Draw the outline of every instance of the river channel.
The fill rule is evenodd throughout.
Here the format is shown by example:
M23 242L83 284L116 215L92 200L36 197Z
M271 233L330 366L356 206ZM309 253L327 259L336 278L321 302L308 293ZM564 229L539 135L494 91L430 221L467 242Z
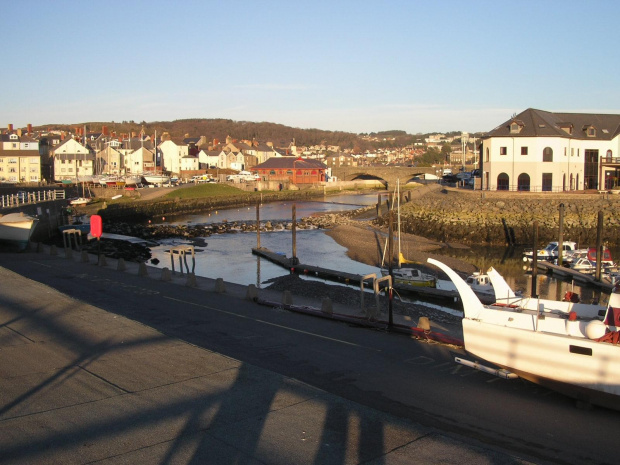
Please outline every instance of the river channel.
M214 279L221 278L225 281L243 285L254 284L259 288L265 287L268 280L289 274L288 270L252 254L250 250L258 245L256 233L238 232L205 237L206 246L195 245L196 257L194 271L196 275ZM309 230L297 230L297 256L302 263L359 274L380 273L379 268L352 260L346 254L346 248L338 244L321 229ZM523 271L522 248L472 247L467 249L448 249L436 252L463 259L484 270L491 266L496 268L512 288L527 295L531 294L531 276ZM344 194L315 201L291 202L275 202L262 205L260 211L260 221L292 221L292 205L295 204L297 219L317 213L336 213L376 204L378 194ZM256 211L255 207L244 207L164 218L161 223L194 225L238 221L256 221ZM584 287L539 274L536 283L538 294L543 298L561 299L566 291L571 290L579 293L583 301L606 300L608 295L597 289ZM290 230L268 232L260 231L260 245L276 252L292 256L292 234ZM179 239L161 241L159 246L151 248L152 258L159 259L158 268L172 267L169 251L172 246L190 243ZM179 271L178 257L173 267ZM192 262L187 260L191 268Z

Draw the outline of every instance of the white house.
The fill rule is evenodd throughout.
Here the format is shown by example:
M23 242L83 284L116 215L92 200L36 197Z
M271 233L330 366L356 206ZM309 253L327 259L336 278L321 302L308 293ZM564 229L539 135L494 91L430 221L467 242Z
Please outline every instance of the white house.
M199 157L195 156L188 155L180 159L180 171L177 173L181 176L184 171L196 171L200 169L199 162Z
M215 167L219 167L219 156L220 152L216 151L203 150L199 151L198 157L200 165L202 165L206 168Z
M54 166L54 179L58 181L69 180L74 182L87 180L93 176L94 172L94 163L95 155L89 146L85 146L73 138L69 138L53 150Z
M144 172L155 171L155 154L151 151L144 147L141 147L127 154L125 158L125 172L128 174L140 174Z
M120 152L111 146L107 146L106 148L96 153L95 162L96 162L95 171L96 175L101 173L118 175L122 173L124 157Z
M161 153L162 169L173 174L180 175L182 168L182 159L188 156L188 146L178 145L171 140L166 140L159 145L158 148Z
M556 192L589 189L607 190L617 185L620 169L620 115L572 113L555 113L533 109L528 109L511 118L483 136L480 151L481 160L482 188L489 190L535 191L552 191Z

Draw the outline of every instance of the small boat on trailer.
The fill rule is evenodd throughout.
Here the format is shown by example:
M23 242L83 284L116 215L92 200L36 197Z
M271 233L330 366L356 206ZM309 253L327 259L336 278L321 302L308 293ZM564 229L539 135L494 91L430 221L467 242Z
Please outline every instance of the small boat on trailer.
M445 264L433 259L427 261L438 267L447 274L456 286L463 304L464 312L462 323L465 350L474 356L501 368L502 373L511 373L584 402L620 410L620 288L616 285L606 306L576 302L572 298L561 301L514 296L491 305L483 305L473 291L457 273ZM509 287L497 272L491 279L496 290Z
M39 221L37 217L31 216L22 212L16 213L0 214L0 242L8 243L16 246L21 250L25 249Z

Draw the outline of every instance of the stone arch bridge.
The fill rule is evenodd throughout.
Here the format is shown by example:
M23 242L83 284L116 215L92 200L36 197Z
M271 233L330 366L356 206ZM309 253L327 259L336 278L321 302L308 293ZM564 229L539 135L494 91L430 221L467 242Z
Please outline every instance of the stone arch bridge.
M434 167L422 167L374 166L366 167L347 166L343 167L332 167L332 176L336 176L339 181L347 181L376 179L387 182L387 186L395 186L399 179L401 184L405 184L413 178L422 174L432 174L441 177L442 168Z

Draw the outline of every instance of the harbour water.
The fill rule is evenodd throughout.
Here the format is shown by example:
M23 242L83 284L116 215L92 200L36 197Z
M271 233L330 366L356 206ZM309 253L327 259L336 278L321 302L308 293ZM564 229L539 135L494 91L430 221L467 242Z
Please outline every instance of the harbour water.
M252 254L250 250L258 245L256 233L239 232L205 237L207 245L203 247L196 245L195 275L216 279L221 278L226 281L244 285L255 284L258 288L265 287L268 280L289 274L288 270ZM338 244L322 230L297 230L297 256L302 263L359 274L380 273L380 269L350 259L346 254L346 249ZM509 249L485 247L472 247L465 249L443 249L437 253L460 258L484 270L492 266L498 270L514 290L521 291L525 295L531 295L532 283L531 276L523 271L522 248ZM327 197L321 201L295 202L297 219L317 213L341 212L375 204L377 200L377 194L345 194ZM229 221L256 221L256 207L244 207L165 218L162 223L198 225ZM535 284L539 297L559 299L569 290L579 293L584 301L606 300L608 295L597 289L586 287L582 288L576 283L565 282L540 273ZM260 232L260 245L276 252L292 256L292 234L290 229L270 232ZM293 202L274 202L260 206L260 221L291 221ZM151 249L152 257L159 260L158 267L172 267L169 251L173 246L190 243L178 239L162 241L160 246ZM174 267L177 271L180 267L177 256Z

